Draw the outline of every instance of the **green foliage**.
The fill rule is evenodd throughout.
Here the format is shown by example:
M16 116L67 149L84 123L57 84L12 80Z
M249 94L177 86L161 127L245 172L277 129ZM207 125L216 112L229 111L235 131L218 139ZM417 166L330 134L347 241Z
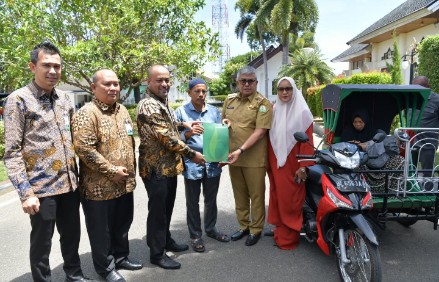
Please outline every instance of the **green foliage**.
M228 95L216 95L218 96L214 96L214 99L218 101L224 102L225 100L226 98L227 100Z
M397 84L399 85L403 83L403 79L401 69L401 58L398 45L397 38L395 31L393 33L393 44L392 61L392 65L386 64L388 68L391 75L392 82L393 84Z
M330 82L333 84L349 84L349 78L347 77L338 77L334 79Z
M268 0L264 1L261 1L260 7L257 11L254 20L257 24L268 27L265 30L269 31L276 35L286 50L289 50L290 34L292 34L297 38L300 33L309 32L314 32L319 18L318 11L318 6L314 0ZM287 54L284 54L283 61L284 66L288 63L288 58ZM249 0L240 0L245 2Z
M117 73L122 89L133 89L145 78L148 66L158 63L176 66L176 77L188 77L196 69L207 61L215 59L219 52L218 37L202 22L198 22L194 15L204 4L204 0L99 0L91 1L69 0L62 1L52 0L15 0L0 2L0 17L2 21L0 28L0 67L4 68L0 73L0 86L9 91L24 85L30 80L31 75L28 69L29 53L33 46L47 38L54 42L62 51L64 70L62 80L67 83L79 87L85 91L89 91L89 78L99 68L111 68Z
M332 81L333 84L392 84L392 79L389 73L381 72L371 72L367 73L358 73L346 78L337 78Z
M131 120L133 124L133 131L135 136L139 135L138 134L138 131L136 118L137 112L137 104L133 105L126 106L126 107L129 113Z
M259 55L255 52L248 52L248 53L231 58L230 60L226 62L224 69L219 78L213 79L209 86L211 96L225 95L229 94L235 90L236 84L235 77L238 70L245 66L253 59Z
M322 104L321 95L322 89L327 85L321 85L314 87L308 88L307 95L307 103L314 117L322 117L323 115Z
M418 51L419 51L418 59L419 61L418 74L425 76L428 78L430 86L433 91L437 93L439 92L439 39L439 35L435 35L426 37L421 43Z
M169 105L171 108L175 110L179 107L183 105L184 104L178 103L169 103Z
M295 52L291 58L292 63L283 67L280 72L278 76L288 76L292 77L295 81L298 88L301 89L306 99L307 88L314 86L328 83L334 78L334 74L331 68L321 59L321 55L317 49L311 52L307 52L302 49Z
M0 163L0 181L3 181L8 179L8 174L7 176L6 168L3 161L1 162Z
M3 121L0 121L0 159L3 159L4 154L5 150L5 136L4 125Z

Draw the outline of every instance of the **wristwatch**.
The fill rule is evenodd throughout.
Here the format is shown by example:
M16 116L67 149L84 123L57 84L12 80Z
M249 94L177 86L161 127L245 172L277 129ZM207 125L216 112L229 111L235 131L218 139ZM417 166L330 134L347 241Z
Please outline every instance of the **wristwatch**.
M301 167L300 170L301 172L305 173L306 171L307 170L303 167Z
M242 149L242 147L237 148L240 150L240 154L243 154L244 153L244 149Z

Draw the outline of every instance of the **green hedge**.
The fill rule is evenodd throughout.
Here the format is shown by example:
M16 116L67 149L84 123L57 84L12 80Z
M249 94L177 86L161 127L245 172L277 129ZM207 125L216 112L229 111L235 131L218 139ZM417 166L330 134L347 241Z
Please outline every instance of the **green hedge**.
M424 39L420 45L419 50L419 55L418 57L419 61L418 74L422 75L427 77L429 81L431 89L438 94L439 88L439 59L438 61L439 55L439 34L434 36L429 36Z
M379 72L371 72L367 73L361 73L355 74L350 77L335 78L331 83L334 84L391 84L392 82L391 76L389 73ZM319 117L323 116L321 96L322 89L327 85L323 85L321 86L313 87L308 89L307 94L307 102L313 116Z
M3 158L5 150L5 138L4 125L3 121L0 121L0 159L4 159Z
M390 84L392 83L392 79L390 74L385 72L371 72L367 73L361 73L353 74L352 76L344 78L337 78L335 79L330 83L335 84Z
M216 95L211 97L218 101L224 102L228 95Z
M307 89L307 103L314 117L322 117L323 115L322 107L321 94L322 89L327 85L322 85L320 86L312 87Z

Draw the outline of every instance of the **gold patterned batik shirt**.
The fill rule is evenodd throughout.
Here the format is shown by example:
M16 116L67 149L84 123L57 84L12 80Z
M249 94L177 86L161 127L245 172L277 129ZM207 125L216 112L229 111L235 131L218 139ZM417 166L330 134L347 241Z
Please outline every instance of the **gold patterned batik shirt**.
M136 169L134 150L135 146L132 128L132 123L127 109L122 105L118 103L112 106L107 105L94 98L93 100L85 105L74 115L72 127L75 150L80 160L79 184L81 196L88 200L107 200L117 198L134 190L136 185L135 181ZM129 176L125 184L117 184L111 180L114 176L117 170L117 166L122 166L127 168Z
M9 178L16 189L22 202L32 196L45 197L66 193L77 188L77 172L70 128L70 121L73 114L73 110L70 99L65 92L54 89L50 94L42 90L34 81L28 85L11 93L6 99L4 113L5 137L5 149L4 160Z
M195 156L195 151L189 148L180 138L178 130L175 121L174 116L166 102L161 100L153 94L149 94L145 99L141 100L138 106L137 119L137 123L140 137L139 156L139 172L141 177L145 178L149 177L152 171L161 176L172 177L180 174L183 170L183 166L182 155L190 159Z

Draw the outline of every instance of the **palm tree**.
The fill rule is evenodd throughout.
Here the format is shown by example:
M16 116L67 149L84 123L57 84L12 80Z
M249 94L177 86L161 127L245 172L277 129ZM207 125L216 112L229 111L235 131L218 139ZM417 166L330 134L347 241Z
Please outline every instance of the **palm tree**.
M235 9L239 9L241 12L241 17L236 26L235 27L235 35L242 40L245 33L252 25L259 37L259 41L262 47L264 67L265 77L265 95L268 96L268 81L269 83L268 74L268 66L266 49L265 42L263 36L263 28L265 25L264 21L255 22L255 16L260 6L260 0L248 0L250 1L242 0L238 0L235 6Z
M314 0L265 0L257 12L254 21L257 23L270 21L271 25L270 26L272 31L280 36L283 49L283 53L282 64L284 65L288 64L289 36L291 33L298 37L300 31L309 31L314 32L318 21L318 7Z
M306 97L308 88L314 86L323 84L328 83L333 79L334 75L333 70L321 59L321 55L318 50L316 50L310 52L302 49L295 52L291 58L292 63L283 67L278 76L289 76L295 79L297 86L302 89L302 92L306 99Z

